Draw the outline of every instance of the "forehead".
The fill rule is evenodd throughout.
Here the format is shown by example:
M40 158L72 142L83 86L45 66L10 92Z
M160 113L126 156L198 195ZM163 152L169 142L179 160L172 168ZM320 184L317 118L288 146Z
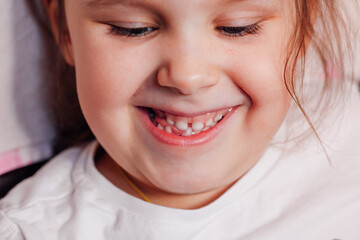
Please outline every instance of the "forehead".
M157 5L159 4L163 6L170 5L224 5L239 4L256 5L260 8L271 7L280 7L286 2L292 2L287 0L179 0L122 0L77 0L82 2L83 5L88 7L111 6L117 5L130 6L142 6L140 5L146 6Z

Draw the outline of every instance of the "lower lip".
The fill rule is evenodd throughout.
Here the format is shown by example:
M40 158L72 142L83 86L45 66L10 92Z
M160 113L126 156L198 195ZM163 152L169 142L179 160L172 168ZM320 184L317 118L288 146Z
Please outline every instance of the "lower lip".
M137 108L139 113L140 119L143 123L148 131L159 141L166 144L176 146L194 146L204 144L210 141L216 137L221 131L224 127L228 119L237 111L238 107L233 107L232 111L228 112L222 120L218 124L211 128L205 131L189 136L180 136L166 132L166 131L161 130L152 123L148 115L148 111L143 108Z

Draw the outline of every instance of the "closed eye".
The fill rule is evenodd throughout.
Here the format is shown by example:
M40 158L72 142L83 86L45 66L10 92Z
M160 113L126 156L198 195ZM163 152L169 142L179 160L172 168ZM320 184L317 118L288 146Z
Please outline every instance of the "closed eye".
M256 34L260 32L261 28L258 23L256 23L251 25L245 26L235 26L237 27L229 26L222 26L216 27L216 30L220 32L220 33L230 37L241 37L250 34Z
M216 30L220 32L220 33L230 37L241 37L250 34L258 34L261 29L260 25L256 23L251 25L245 26L235 26L237 27L229 26L222 26L216 27ZM158 30L158 28L152 27L129 28L126 28L114 25L109 25L108 32L111 34L122 36L131 37L143 37L148 35Z
M153 27L149 27L131 28L126 28L113 25L109 25L108 32L111 34L122 36L131 37L143 37L148 35L158 30L158 28Z

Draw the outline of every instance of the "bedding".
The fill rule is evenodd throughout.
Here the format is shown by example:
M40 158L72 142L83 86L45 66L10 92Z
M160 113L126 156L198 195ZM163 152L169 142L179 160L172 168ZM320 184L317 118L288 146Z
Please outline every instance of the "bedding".
M47 102L45 96L52 84L47 80L51 78L54 71L50 55L50 48L48 48L43 40L41 31L30 13L24 0L0 0L0 22L1 26L0 49L0 153L0 175L15 169L47 158L52 156L51 145L55 135L50 114L47 108ZM46 52L42 49L48 49Z

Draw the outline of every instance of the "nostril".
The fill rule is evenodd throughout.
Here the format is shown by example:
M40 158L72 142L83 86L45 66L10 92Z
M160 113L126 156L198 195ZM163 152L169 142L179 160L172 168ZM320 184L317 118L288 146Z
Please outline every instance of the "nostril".
M174 62L162 67L158 72L157 79L159 86L171 88L175 92L185 95L192 95L201 89L205 89L215 85L219 80L219 75L214 67L202 61L184 62L180 62L180 59L179 62Z

